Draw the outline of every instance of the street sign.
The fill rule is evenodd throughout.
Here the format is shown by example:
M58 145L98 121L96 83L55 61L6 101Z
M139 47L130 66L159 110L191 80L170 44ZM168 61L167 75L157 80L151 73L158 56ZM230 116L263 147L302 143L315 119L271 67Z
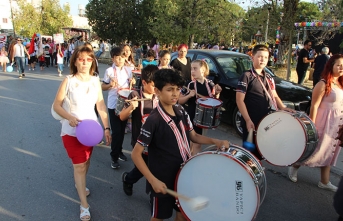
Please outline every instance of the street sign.
M58 34L53 34L54 43L57 44L64 43L64 40L63 33L56 33Z

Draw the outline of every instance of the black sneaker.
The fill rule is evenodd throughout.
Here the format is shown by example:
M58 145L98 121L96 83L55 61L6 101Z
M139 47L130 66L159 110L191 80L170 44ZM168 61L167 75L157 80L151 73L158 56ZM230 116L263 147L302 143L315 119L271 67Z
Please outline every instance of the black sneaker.
M123 161L127 161L127 157L122 153L120 153L119 156L119 160Z
M119 165L118 161L112 161L111 166L111 168L115 169L120 168L120 163Z
M123 189L125 193L127 196L131 196L133 192L133 184L130 184L125 181L125 178L128 173L129 172L124 172L122 175Z
M25 74L23 72L22 76L25 77Z

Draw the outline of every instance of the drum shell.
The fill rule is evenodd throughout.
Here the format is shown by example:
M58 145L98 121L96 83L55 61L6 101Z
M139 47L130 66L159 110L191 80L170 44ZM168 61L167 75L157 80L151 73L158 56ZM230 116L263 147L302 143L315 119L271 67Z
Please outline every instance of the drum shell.
M219 105L217 105L213 106L204 104L200 102L199 101L204 98L198 98L196 102L196 106L195 115L193 121L194 125L201 128L209 129L218 127L220 123L220 117L221 111L222 101L212 98L205 98L214 100L219 101Z
M126 102L125 101L128 97L131 92L129 89L123 89L118 91L118 96L115 110L115 114L118 115L119 115L122 110L123 109Z
M179 171L176 181L176 191L183 193L185 185L189 185L193 181L182 180L185 175L182 171L186 169L186 174L188 164L193 161L199 158L199 161L202 157L211 156L215 156L216 159L223 158L235 164L235 168L230 168L234 170L239 167L241 171L245 171L244 178L250 177L248 181L244 179L244 182L250 182L255 190L253 191L256 195L257 203L252 205L251 204L253 213L248 217L237 214L231 214L233 213L228 211L236 208L226 208L224 213L231 213L230 217L214 218L216 214L211 214L205 213L201 215L201 211L194 213L187 208L186 202L178 199L177 202L181 212L186 216L188 220L199 220L196 216L203 216L201 220L214 220L218 221L225 220L252 220L256 217L259 207L262 203L265 197L267 184L264 170L259 161L248 151L241 147L231 144L227 152L215 151L211 148L207 151L202 152L193 157L183 164ZM212 172L208 171L204 171L197 167L192 170L188 168L191 172L190 177L196 178L196 177L201 176L202 180L201 184L207 188L202 191L195 194L199 196L209 197L209 206L214 205L217 198L213 192L219 193L222 196L228 198L227 203L229 207L231 206L236 207L229 195L234 194L235 190L227 182L222 183L223 177L224 175L228 179L233 179L229 181L235 182L233 174L225 173L225 168L217 168L217 170ZM223 184L222 189L217 189L216 186L219 182ZM216 173L221 169L223 173ZM213 177L206 177L207 174ZM212 207L208 209L212 212ZM189 197L195 197L194 195ZM209 217L205 216L209 214ZM212 196L215 198L210 198Z

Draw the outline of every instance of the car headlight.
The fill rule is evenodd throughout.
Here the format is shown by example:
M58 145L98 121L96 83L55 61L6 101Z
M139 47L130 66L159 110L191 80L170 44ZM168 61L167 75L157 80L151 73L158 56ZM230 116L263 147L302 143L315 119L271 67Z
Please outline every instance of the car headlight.
M295 109L295 106L293 102L287 101L282 101L284 105L288 108Z

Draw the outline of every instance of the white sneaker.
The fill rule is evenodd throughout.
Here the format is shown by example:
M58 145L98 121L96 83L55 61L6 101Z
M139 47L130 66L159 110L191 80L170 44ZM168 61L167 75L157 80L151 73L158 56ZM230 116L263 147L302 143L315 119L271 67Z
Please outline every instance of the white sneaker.
M31 71L30 67L28 70Z
M61 77L62 75L60 72L58 76Z
M289 179L293 182L297 182L297 174L298 168L293 168L295 167L292 166L288 167L288 175Z
M320 181L319 180L318 187L320 188L329 190L335 192L337 191L337 187L335 186L330 182L326 184L324 184Z

